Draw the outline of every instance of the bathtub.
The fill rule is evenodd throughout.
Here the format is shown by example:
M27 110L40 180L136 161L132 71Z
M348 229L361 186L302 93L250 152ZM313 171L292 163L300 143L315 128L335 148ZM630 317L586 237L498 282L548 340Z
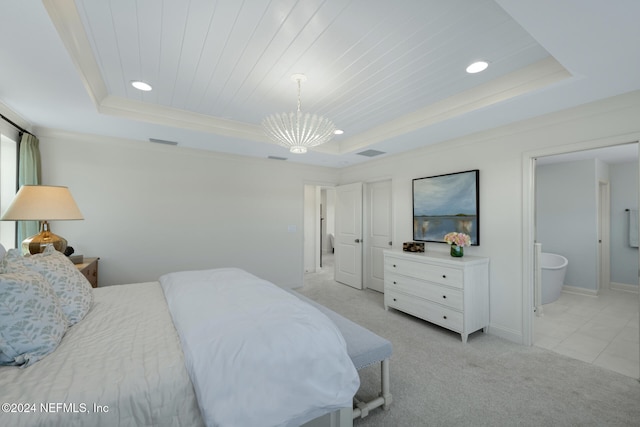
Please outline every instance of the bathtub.
M541 300L542 304L548 304L558 299L560 295L564 282L568 261L564 256L556 254L543 252L540 259L541 271Z

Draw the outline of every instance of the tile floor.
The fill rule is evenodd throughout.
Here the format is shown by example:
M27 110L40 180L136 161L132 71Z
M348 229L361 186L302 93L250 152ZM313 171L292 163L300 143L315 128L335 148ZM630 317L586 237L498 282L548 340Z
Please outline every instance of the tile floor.
M563 292L557 301L543 306L543 316L534 318L534 345L541 347L635 378L640 378L639 307L639 297L637 293L609 290L604 290L596 297L567 293Z

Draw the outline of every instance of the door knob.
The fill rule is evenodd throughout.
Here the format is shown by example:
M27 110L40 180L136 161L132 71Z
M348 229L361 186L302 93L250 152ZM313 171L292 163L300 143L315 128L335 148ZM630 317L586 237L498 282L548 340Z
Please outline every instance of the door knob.
M360 243L361 241L361 239L355 239L355 243Z

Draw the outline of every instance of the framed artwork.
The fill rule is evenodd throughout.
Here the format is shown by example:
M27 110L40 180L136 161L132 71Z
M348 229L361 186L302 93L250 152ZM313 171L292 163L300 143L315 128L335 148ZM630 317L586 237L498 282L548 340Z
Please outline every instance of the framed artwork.
M479 224L479 169L461 172L413 179L413 237L414 241L437 242L445 243L444 236L450 232L459 232L467 234L471 237L471 245L476 246L480 245Z

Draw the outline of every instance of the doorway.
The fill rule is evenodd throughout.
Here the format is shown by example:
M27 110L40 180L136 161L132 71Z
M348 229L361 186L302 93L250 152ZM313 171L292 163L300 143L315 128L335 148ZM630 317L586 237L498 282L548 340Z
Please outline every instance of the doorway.
M618 231L626 227L622 213L624 205L638 203L638 168L637 143L611 147L609 150L634 148L635 154L631 157L622 157L612 163L610 159L601 160L598 156L606 154L607 148L545 156L529 156L531 177L532 214L528 222L531 233L529 243L541 243L543 252L559 253L567 257L574 271L567 270L562 294L557 300L547 304L533 316L533 310L525 309L525 316L531 315L531 344L636 378L640 377L638 314L640 306L637 270L639 259L636 249L633 256L635 274L627 274L624 285L615 284L615 266L610 268L610 251L633 251ZM579 234L570 234L576 227L580 228ZM571 191L562 190L563 185L569 185ZM552 207L545 212L543 208L545 204ZM544 195L545 190L553 195ZM562 233L562 238L553 239Z
M326 268L333 268L332 262L335 230L335 187L328 185L318 185L306 184L304 188L304 228L303 269L304 273L314 273Z
M392 241L392 180L387 179L373 182L352 184L337 187L305 185L305 273L317 272L336 274L336 266L340 265L342 270L347 270L349 280L356 275L355 285L356 289L369 288L380 292L384 292L383 267L383 251L391 247ZM338 261L339 254L338 227L348 228L348 236L341 237L347 246L346 251L347 260ZM344 217L340 226L338 215L338 206L340 197L344 198L350 215L347 222ZM344 196L338 196L341 191ZM313 261L317 258L317 264Z

